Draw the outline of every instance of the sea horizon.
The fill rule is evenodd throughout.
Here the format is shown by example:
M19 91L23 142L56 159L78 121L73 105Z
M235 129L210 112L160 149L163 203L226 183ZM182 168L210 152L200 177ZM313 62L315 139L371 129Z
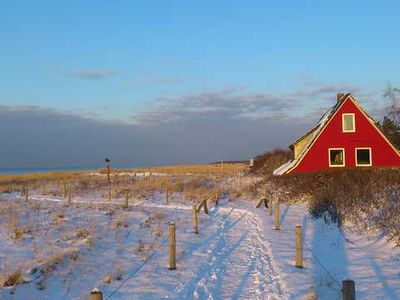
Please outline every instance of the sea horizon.
M54 172L61 171L59 172L66 171L81 171L96 170L101 168L103 168L99 166L95 167L82 167L77 166L73 167L36 167L14 168L0 168L0 174L2 175L11 174L16 175L33 173Z

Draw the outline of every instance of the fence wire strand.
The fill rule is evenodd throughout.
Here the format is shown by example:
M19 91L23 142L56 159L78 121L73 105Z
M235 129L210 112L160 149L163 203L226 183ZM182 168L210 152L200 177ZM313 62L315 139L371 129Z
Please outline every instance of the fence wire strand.
M168 238L169 237L165 238L153 252L148 256L146 258L135 270L135 271L130 274L113 292L109 295L107 296L106 300L107 300L114 296L117 291L129 280L136 275L136 273L140 271L154 256L160 249L164 246L168 239Z
M342 286L340 282L335 278L323 264L320 259L319 259L315 253L308 245L305 240L305 237L302 237L302 243L305 247L311 253L315 260L320 266L329 276L339 287L340 291L343 292ZM285 219L284 223L285 222L290 225L289 228L291 230L296 234L294 228L293 230L294 225L290 222Z

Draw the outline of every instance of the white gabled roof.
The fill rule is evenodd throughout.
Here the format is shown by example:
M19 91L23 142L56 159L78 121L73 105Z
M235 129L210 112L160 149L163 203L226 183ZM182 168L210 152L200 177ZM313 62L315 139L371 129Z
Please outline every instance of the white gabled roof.
M288 170L292 168L297 161L295 160L291 160L282 165L278 168L273 171L273 175L282 175Z

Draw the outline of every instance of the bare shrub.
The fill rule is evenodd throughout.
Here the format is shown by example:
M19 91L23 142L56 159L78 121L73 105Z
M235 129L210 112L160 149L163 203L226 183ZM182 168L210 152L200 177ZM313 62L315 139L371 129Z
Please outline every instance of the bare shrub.
M114 279L119 281L120 280L121 280L123 276L123 272L124 273L122 268L121 266L117 266L113 272L113 277Z
M152 214L152 215L154 219L160 221L160 223L163 219L164 221L164 213L158 211L154 211Z
M145 246L142 240L140 239L139 238L138 244L136 248L136 251L139 253L143 252L145 248Z
M292 154L291 151L279 149L275 149L277 150L270 151L263 154L259 155L254 158L254 164L252 170L254 172L259 172L265 174L272 174L273 171L280 166L288 161L292 158Z
M2 271L3 274L1 275L2 281L2 287L5 287L16 286L16 285L24 282L23 277L23 270L22 266L18 266L13 269L14 270L9 270L8 267L4 267L6 268Z
M162 237L163 235L163 233L160 225L157 225L157 226L153 232L153 234L157 237Z
M76 232L76 236L79 238L84 238L88 237L90 233L87 229L83 228L79 228Z
M63 212L61 211L59 211L55 214L54 219L54 223L57 225L63 222L64 222L64 218L65 216Z
M44 274L48 274L56 268L56 266L62 262L64 258L64 255L61 253L56 253L54 254L49 256L44 260L42 265L41 272Z
M40 210L41 208L41 203L39 202L29 202L29 204L31 208L31 209L36 210Z
M127 217L124 216L120 214L113 220L112 224L112 228L119 228L123 227L124 228L128 228L129 226L130 225L128 220Z
M15 227L14 230L14 238L17 239L21 239L23 237L24 233L24 231L20 228Z
M400 219L400 170L387 168L375 168L373 169L355 169L329 170L321 172L302 173L271 177L269 180L275 184L274 191L278 191L280 199L284 199L289 202L298 201L305 198L309 199L309 208L311 213L316 217L321 217L328 221L338 222L339 226L348 221L365 227L383 229L391 236L400 243L400 233L398 220Z
M42 274L48 276L51 272L57 268L57 266L67 259L70 259L77 262L79 256L80 250L76 247L68 247L63 249L56 248L58 249L50 249L50 251L46 251L38 255L37 262L39 264L39 268Z

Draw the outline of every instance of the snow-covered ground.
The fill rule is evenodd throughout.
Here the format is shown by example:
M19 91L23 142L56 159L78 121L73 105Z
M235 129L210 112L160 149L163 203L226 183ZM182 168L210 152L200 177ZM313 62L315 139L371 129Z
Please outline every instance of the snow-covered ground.
M248 199L221 199L218 206L211 207L208 216L203 212L199 215L200 229L198 235L193 233L191 204L182 199L182 194L171 195L169 206L164 204L164 194L158 192L151 197L134 199L130 202L129 209L124 210L120 207L124 199L115 199L112 204L103 202L95 194L74 198L72 205L66 207L64 199L37 193L31 195L29 204L16 194L1 194L0 263L2 275L18 267L27 272L23 276L26 283L0 290L0 299L86 299L91 289L97 286L104 294L104 299L335 299L341 299L340 284L343 279L350 278L356 281L357 299L400 299L400 251L387 241L384 236L374 233L362 233L348 228L342 232L333 224L329 225L311 218L304 205L281 206L281 231L273 230L273 216L268 215L266 209L255 209L255 203ZM294 226L301 223L304 230L304 269L294 268ZM168 270L168 225L171 221L175 222L177 230L177 270Z

